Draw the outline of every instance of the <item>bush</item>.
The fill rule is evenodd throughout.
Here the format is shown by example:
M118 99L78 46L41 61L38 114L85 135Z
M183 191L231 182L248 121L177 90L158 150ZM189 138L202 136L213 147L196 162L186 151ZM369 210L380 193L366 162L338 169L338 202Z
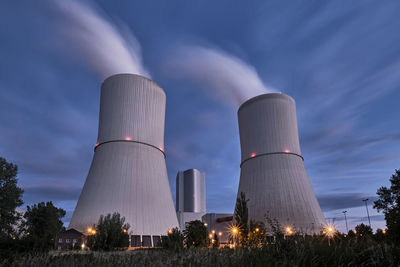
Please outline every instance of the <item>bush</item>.
M161 243L161 245L164 249L176 251L182 251L184 247L184 237L182 233L180 232L178 228L176 228L169 230L168 235L169 236L162 236Z
M121 217L119 213L114 213L105 216L101 215L97 226L94 227L96 233L90 236L89 235L87 246L93 250L104 250L108 251L116 248L127 247L129 246L129 237L128 232L130 225L125 223L125 218Z
M197 220L186 223L186 227L184 231L185 241L186 247L190 248L191 247L208 247L207 229L203 222L199 221L200 220Z

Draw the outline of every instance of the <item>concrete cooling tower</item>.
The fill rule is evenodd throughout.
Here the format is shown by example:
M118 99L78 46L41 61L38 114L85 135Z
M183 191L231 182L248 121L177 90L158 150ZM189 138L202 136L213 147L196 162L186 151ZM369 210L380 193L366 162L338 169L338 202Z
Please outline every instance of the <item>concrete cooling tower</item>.
M274 93L261 95L250 99L241 105L238 111L241 151L241 173L238 194L244 192L248 201L249 219L266 222L265 217L275 220L285 229L289 227L295 231L309 234L318 233L326 224L325 220L306 172L304 165L304 160L301 154L299 143L295 102L290 96Z
M153 81L138 75L128 74L117 74L106 79L102 84L98 138L92 163L85 183L69 226L83 232L89 227L98 222L100 216L115 212L119 212L131 226L130 230L135 237L136 243L144 242L150 245L156 236L165 235L170 228L178 227L178 223L168 180L165 162L164 143L164 127L166 96L163 90Z

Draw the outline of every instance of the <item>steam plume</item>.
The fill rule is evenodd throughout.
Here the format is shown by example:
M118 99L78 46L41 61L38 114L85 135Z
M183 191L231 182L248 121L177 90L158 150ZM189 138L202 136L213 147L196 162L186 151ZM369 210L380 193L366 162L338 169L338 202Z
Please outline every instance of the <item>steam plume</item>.
M170 60L168 65L175 73L175 75L180 75L188 78L207 87L212 90L216 90L219 96L235 105L239 105L250 98L258 95L274 91L264 85L253 66L249 65L240 59L221 50L208 48L197 46L184 46L179 48L177 54Z
M70 45L73 46L80 57L103 79L111 75L119 73L132 73L150 77L150 76L144 68L142 64L141 49L138 42L127 26L122 24L118 27L110 22L105 16L101 14L101 10L93 4L79 2L75 0L56 0L50 2L54 3L55 10L60 13L61 24L61 28L63 35L63 42L66 46Z

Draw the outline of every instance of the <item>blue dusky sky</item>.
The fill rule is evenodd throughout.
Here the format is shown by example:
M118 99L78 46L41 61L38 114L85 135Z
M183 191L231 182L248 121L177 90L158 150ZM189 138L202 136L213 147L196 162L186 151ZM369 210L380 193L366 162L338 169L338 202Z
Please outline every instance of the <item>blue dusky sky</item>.
M165 152L171 191L175 199L175 178L178 170L196 168L206 173L207 212L233 213L240 173L240 147L236 111L242 100L264 90L287 93L296 100L301 148L310 180L326 218L340 230L345 230L342 210L348 210L349 227L368 222L362 199L368 198L373 228L385 228L384 216L371 208L379 186L388 185L388 179L400 165L400 110L398 104L400 97L400 1L304 1L149 1L77 1L88 10L70 9L75 1L63 1L62 7L49 0L0 1L0 155L19 166L19 184L24 190L24 206L50 200L67 211L64 222L68 224L88 172L97 136L101 80L114 72L135 69L156 81L167 93ZM132 45L121 45L112 41L121 39ZM123 52L125 48L133 55L130 60ZM93 19L93 14L102 20Z

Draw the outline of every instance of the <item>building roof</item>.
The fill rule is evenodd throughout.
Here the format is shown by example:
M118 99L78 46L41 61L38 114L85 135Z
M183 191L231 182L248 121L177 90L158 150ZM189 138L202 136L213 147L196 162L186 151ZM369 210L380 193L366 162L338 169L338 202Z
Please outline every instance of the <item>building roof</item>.
M70 229L63 232L58 233L60 234L67 235L82 235L84 234L78 231L73 228Z

